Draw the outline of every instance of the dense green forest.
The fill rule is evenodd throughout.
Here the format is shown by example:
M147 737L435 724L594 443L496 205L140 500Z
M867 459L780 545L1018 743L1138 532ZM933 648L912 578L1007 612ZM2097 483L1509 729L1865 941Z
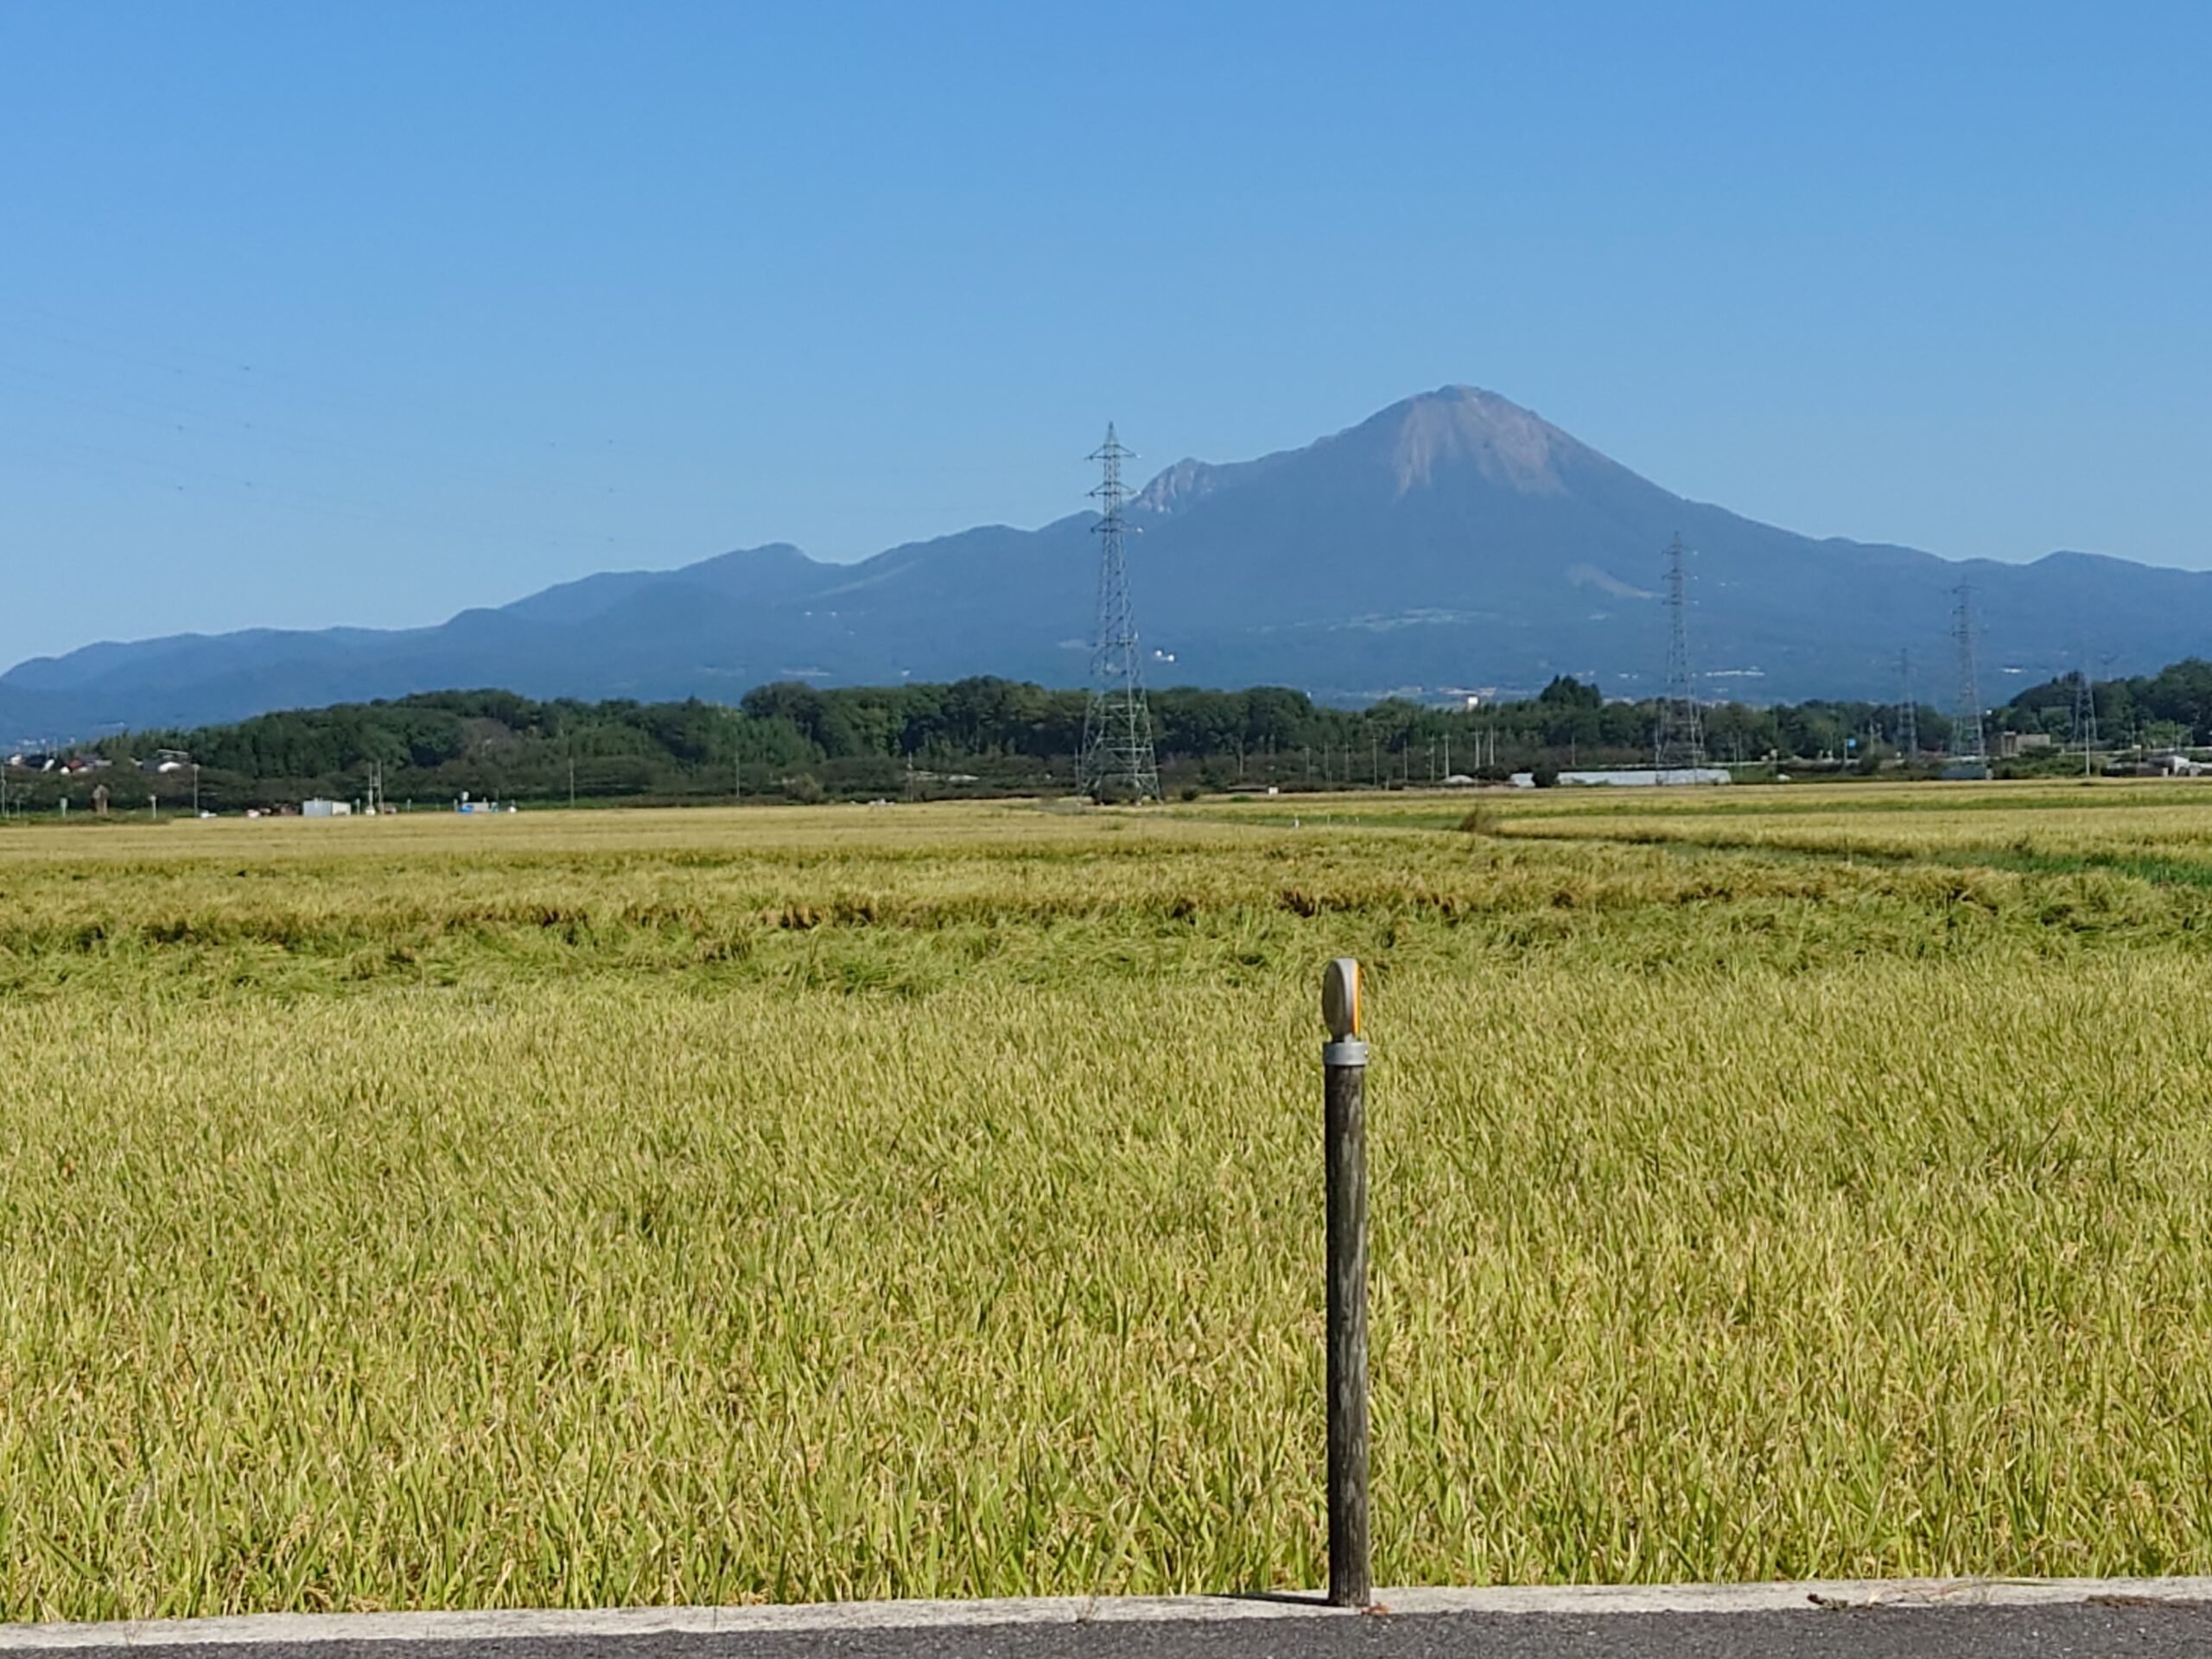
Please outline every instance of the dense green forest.
M218 811L288 804L317 795L359 800L378 778L390 804L444 807L462 795L526 803L899 798L1071 790L1086 696L989 677L944 684L825 690L792 682L758 687L740 703L537 701L497 690L457 691L260 716L225 726L113 735L82 752L111 763L101 772L67 772L50 757L22 756L6 771L10 808L51 811L67 797L82 806L102 781L120 806L198 802ZM1647 762L1656 705L1605 701L1595 689L1562 677L1532 699L1461 709L1391 699L1357 709L1325 707L1287 688L1157 690L1149 698L1166 788L1173 791L1278 786L1284 790L1435 782L1452 775L1495 779L1523 770L1547 782L1560 767ZM1713 762L1812 773L1873 772L1898 765L1896 705L1818 702L1762 708L1729 702L1704 709L1707 747ZM2100 683L2094 688L2098 728L2107 747L2184 745L2212 727L2212 664L2192 658L2149 677ZM2026 690L1988 715L1988 729L2070 738L2079 682L2069 676ZM1916 710L1923 765L1948 742L1949 719L1925 705ZM168 771L143 770L167 753Z

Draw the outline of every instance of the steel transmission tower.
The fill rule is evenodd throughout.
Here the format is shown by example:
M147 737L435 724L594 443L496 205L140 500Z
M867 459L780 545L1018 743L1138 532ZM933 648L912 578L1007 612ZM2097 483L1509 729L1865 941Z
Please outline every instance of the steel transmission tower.
M1953 634L1958 654L1959 683L1952 747L1955 760L1982 763L1986 758L1980 702L1975 665L1975 644L1971 608L1971 588L1962 583L1955 589L1956 602L1954 616Z
M1103 446L1089 458L1103 463L1103 484L1090 494L1101 502L1101 518L1092 530L1102 537L1097 621L1092 662L1091 690L1085 718L1080 768L1081 788L1095 799L1158 800L1160 787L1151 721L1142 684L1141 667L1124 553L1122 461L1135 454L1121 445L1110 422Z
M2089 658L2085 651L2077 680L2073 717L2073 741L2083 750L2085 775L2089 771L2089 754L2097 743L2096 720L2094 696L2094 681L2091 676Z
M1686 551L1677 533L1668 548L1667 604L1669 613L1670 632L1668 653L1666 691L1660 706L1655 733L1655 766L1662 770L1702 767L1705 759L1700 714L1691 670L1687 624Z
M1915 700L1909 651L1900 651L1898 661L1901 697L1897 732L1897 745L1902 757L1908 762L1917 753L1919 747L1916 722L1916 705Z

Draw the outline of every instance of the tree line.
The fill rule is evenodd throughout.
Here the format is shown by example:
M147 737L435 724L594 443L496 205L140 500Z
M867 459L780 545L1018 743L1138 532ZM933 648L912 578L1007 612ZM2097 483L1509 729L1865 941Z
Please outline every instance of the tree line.
M317 796L359 799L378 780L387 802L444 807L462 795L524 803L903 798L1073 790L1087 694L986 677L946 683L831 689L787 682L757 687L734 707L703 702L536 700L499 690L453 691L261 715L226 725L114 734L81 751L108 764L105 772L66 772L46 756L7 769L11 808L52 810L66 795L80 806L100 779L122 806L197 798L210 810L279 806ZM1608 701L1593 687L1561 676L1535 697L1477 707L1439 707L1395 698L1354 709L1327 706L1289 688L1163 689L1148 698L1165 788L1174 791L1400 785L1533 772L1543 782L1564 767L1648 764L1659 709L1656 702ZM1731 701L1703 708L1707 749L1715 764L1873 771L1912 761L1897 753L1902 709L1871 702L1816 701L1760 707ZM2212 663L2190 658L2148 677L2100 682L2093 689L2098 728L2107 744L2185 745L2212 726ZM2073 732L2079 680L2068 675L2026 690L1986 715L1988 730L2046 734L2063 744ZM1923 765L1948 746L1951 721L1924 704L1914 711ZM166 752L169 771L143 770Z

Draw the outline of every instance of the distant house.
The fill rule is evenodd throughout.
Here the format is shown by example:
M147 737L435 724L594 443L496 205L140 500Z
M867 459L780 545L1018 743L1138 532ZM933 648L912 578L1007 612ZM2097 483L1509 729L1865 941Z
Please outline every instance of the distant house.
M327 818L351 816L353 809L350 803L315 797L303 802L301 808L301 816L311 818Z

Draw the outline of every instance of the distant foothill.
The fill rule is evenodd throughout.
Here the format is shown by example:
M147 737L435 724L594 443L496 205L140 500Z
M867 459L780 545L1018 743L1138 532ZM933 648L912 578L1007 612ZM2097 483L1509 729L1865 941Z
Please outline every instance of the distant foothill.
M845 799L900 801L989 795L1078 794L1088 692L981 677L952 683L824 689L792 682L757 688L736 703L537 701L500 691L453 692L258 716L227 725L118 734L66 751L16 751L0 774L10 812L86 812L100 788L124 810L270 810L311 800L381 800L387 810L448 810L461 800L545 805ZM1607 700L1596 686L1562 675L1528 699L1438 706L1392 698L1359 708L1329 707L1289 688L1154 690L1147 696L1164 796L1376 788L1439 791L1510 781L1546 784L1580 769L1651 765L1664 700ZM2080 677L2063 675L2025 690L1985 716L1986 748L1999 771L2023 774L2194 771L2189 747L2212 730L2212 663L2192 658L2147 677L2094 682L2085 705ZM1735 779L1937 776L1953 758L1952 718L1929 704L1819 701L1791 704L1707 703L1700 712L1707 760Z

